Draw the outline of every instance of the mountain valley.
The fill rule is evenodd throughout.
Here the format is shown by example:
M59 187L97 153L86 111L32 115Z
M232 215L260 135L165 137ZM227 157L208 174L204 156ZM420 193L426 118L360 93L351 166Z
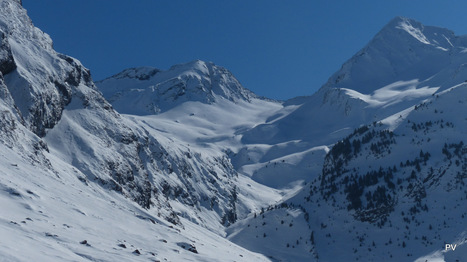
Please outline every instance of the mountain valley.
M460 261L467 256L467 210L464 205L467 198L467 115L467 36L458 36L446 29L425 25L405 17L395 17L361 50L351 58L313 95L278 101L258 96L243 86L228 69L210 62L197 60L173 66L166 70L149 67L130 68L100 81L94 81L89 70L76 59L56 52L49 36L34 26L19 0L0 0L0 202L4 211L0 215L0 261L369 261ZM455 250L445 250L446 243L455 245Z

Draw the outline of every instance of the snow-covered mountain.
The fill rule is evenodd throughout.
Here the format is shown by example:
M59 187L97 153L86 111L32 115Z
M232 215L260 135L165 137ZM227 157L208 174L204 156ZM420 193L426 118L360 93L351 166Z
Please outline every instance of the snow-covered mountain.
M166 111L188 101L192 102L197 101L204 103L213 103L220 99L226 99L235 102L243 100L249 101L256 96L250 91L242 87L238 80L225 68L206 62L198 60L187 63L174 66L165 72L154 68L146 67L126 69L124 71L97 83L105 98L110 101L116 110L121 113L140 115L154 114Z
M312 145L334 143L322 162L322 168L302 190L280 205L274 205L229 228L229 239L255 251L270 255L280 261L304 261L308 259L322 261L461 261L467 257L465 211L466 188L465 183L465 119L463 115L467 87L464 82L467 76L463 70L465 60L465 37L457 37L445 29L424 26L413 20L398 17L393 20L363 49L347 62L320 90L297 109L280 120L267 123L247 132L244 138L252 142L262 138L264 143L277 143L300 138ZM458 245L455 251L444 249L446 243ZM301 122L304 128L291 130L286 127L297 126ZM289 104L297 103L292 99Z
M456 36L449 30L426 26L414 20L398 17L389 22L366 46L342 66L316 94L280 102L258 97L246 88L226 69L212 63L198 60L174 66L165 71L149 67L131 68L94 84L90 72L78 60L53 51L51 37L34 27L18 0L0 0L0 205L6 211L0 214L0 261L148 261L426 261L460 261L467 256L465 212L466 186L466 118L458 112L465 110L467 89L464 65L467 61L467 38ZM456 244L456 251L443 250L445 243Z
M287 145L290 154L303 154L310 148L321 148L328 147L353 132L354 129L383 119L408 109L430 97L434 94L467 80L467 73L464 69L467 58L467 38L463 36L455 36L450 30L434 27L424 26L418 22L407 18L397 17L391 21L361 50L343 65L318 92L309 97L295 98L285 102L284 107L276 116L248 131L243 135L242 142L246 144L258 144L267 145L276 144ZM245 153L241 157L251 159L254 155L258 160L272 153L268 150L261 152L261 157L251 146L246 146ZM321 172L322 158L307 164L313 168L304 170L307 174ZM262 164L261 168L254 168L255 172L267 176L267 172ZM277 157L266 162L281 163L281 158Z
M162 184L169 183L175 188L176 201L189 196L190 200L170 204L178 207L177 211L202 224L209 224L209 228L221 234L225 234L222 225L228 225L243 217L267 203L278 201L288 190L282 192L257 183L249 177L237 172L230 159L232 153L240 150L244 146L241 142L242 133L258 124L264 123L266 119L282 108L282 103L258 97L250 91L244 88L229 71L210 62L197 60L188 63L176 65L165 71L149 68L132 68L97 83L105 96L120 113L126 113L125 118L138 127L143 128L148 135L156 139L164 149L168 151L168 155L177 157L176 163L185 163L182 168L175 170L174 174L181 174L182 178L166 180L163 175L154 179L162 179ZM200 200L207 209L201 212L193 211L192 206ZM218 224L211 224L213 216L217 218ZM199 183L204 180L207 186ZM253 183L257 184L252 188Z
M267 125L259 126L246 135L245 140L263 141L267 143L283 142L291 139L305 139L314 143L326 143L330 140L322 139L323 135L332 133L342 137L352 132L352 129L364 123L370 123L384 118L398 112L422 101L433 94L467 80L467 73L465 69L465 62L467 58L467 36L455 36L450 30L434 27L424 26L418 22L407 18L397 17L390 22L361 50L345 63L316 94L299 100L291 99L287 104L301 104L300 108L289 115ZM302 122L311 123L307 128L289 130L288 126L297 124ZM321 128L311 128L318 123Z
M291 251L298 262L311 258L321 261L463 261L467 255L467 231L465 201L467 196L466 179L466 160L467 152L465 136L466 120L460 112L466 110L467 85L462 83L438 94L401 115L395 115L374 124L356 129L348 136L334 145L325 158L322 172L301 191L280 205L271 206L232 227L229 238L235 242L258 252L270 255L279 260L288 260ZM456 251L444 249L446 243L457 245Z
M2 244L0 252L7 261L21 261L33 259L36 254L44 261L87 260L115 261L127 257L133 260L145 260L152 258L177 260L192 256L192 260L215 260L224 261L227 253L237 249L237 255L230 260L264 260L263 256L251 253L223 239L224 225L230 224L253 208L278 200L280 193L260 185L251 188L254 181L238 176L224 152L201 152L168 136L158 136L150 126L120 115L104 98L93 83L89 72L77 60L55 52L49 36L34 27L20 1L2 0L0 4L1 58L1 130L2 174L0 178L2 206L12 211L1 215ZM15 252L25 240L32 248L27 252ZM95 240L81 245L77 236ZM248 200L248 194L256 196L257 200ZM212 81L223 82L222 75ZM277 103L271 103L270 109L275 108ZM116 248L129 252L115 252Z

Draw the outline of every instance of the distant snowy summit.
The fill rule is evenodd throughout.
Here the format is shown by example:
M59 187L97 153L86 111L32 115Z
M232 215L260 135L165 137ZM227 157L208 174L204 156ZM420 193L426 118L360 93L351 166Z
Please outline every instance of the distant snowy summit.
M241 101L249 101L257 95L244 88L231 72L224 68L216 65L210 62L196 60L188 63L172 66L169 70L165 71L150 67L140 67L127 69L113 76L96 83L104 96L113 106L120 113L140 115L155 114L166 111L176 106L189 101L205 103L213 103L220 99L226 99L234 102Z
M324 88L334 87L351 89L364 94L369 94L378 89L398 81L407 81L417 79L419 88L424 85L439 86L443 85L452 86L452 80L457 82L461 72L464 81L467 76L463 66L467 56L467 36L456 36L451 30L432 26L426 26L415 20L403 17L396 17L389 22L368 44L344 64L341 69L334 74L324 86Z

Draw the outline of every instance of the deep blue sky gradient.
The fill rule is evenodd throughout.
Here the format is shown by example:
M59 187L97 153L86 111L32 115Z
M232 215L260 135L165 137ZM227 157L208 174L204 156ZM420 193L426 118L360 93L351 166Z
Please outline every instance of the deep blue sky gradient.
M94 80L100 80L130 67L149 66L167 70L172 65L198 59L213 62L230 70L245 87L260 95L276 99L286 99L301 95L311 95L348 59L366 44L388 22L395 16L404 16L416 19L426 25L434 25L451 29L458 35L467 33L467 1L455 0L434 1L430 0L391 1L375 0L342 1L294 0L289 1L265 0L106 0L23 0L23 5L36 26L52 36L56 50L75 57L91 70Z

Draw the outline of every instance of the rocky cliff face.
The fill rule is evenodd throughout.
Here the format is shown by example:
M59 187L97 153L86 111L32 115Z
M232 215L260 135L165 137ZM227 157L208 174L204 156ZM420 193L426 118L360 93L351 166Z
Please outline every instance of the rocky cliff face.
M5 75L16 69L16 66L7 37L4 32L0 32L0 62L0 73L1 71L3 75Z
M201 214L206 213L217 220L218 225L234 222L236 217L235 186L232 180L236 174L228 159L221 153L213 158L192 152L188 147L168 147L159 143L153 133L120 116L98 91L91 78L89 70L85 68L75 59L54 51L50 37L35 27L18 1L2 0L0 4L2 11L0 15L0 82L2 133L1 137L4 144L14 147L15 141L24 139L31 140L30 148L23 148L24 152L32 151L31 155L39 155L47 151L77 168L81 173L80 178L84 184L96 183L105 188L116 191L135 201L144 208L154 208L159 210L160 215L175 224L180 223L178 216L186 207L201 211L183 212L184 216L204 225L207 218ZM248 91L233 94L232 84L239 83L225 78L229 74L226 70L199 62L177 69L187 73L183 76L167 79L167 83L175 80L175 87L166 85L168 94L175 88L186 91L188 97L184 101L192 98L190 94L205 98L208 103L215 93L229 94L231 99L246 98L254 95ZM139 76L138 81L146 81L157 75L155 70L145 78ZM171 200L182 206L175 210L170 206ZM189 75L202 69L202 77ZM46 156L41 156L39 161L47 163ZM193 190L202 184L202 190ZM213 70L222 74L214 74L208 69ZM212 73L214 78L205 78ZM198 89L207 92L196 93Z
M93 86L89 71L74 59L55 52L52 48L52 41L49 36L34 27L27 15L25 10L20 7L20 1L2 1L1 5L3 11L1 15L2 23L0 27L2 39L2 62L1 71L4 76L6 84L28 128L41 137L45 136L47 129L53 128L60 119L65 106L70 103L72 94L81 83L95 89Z

